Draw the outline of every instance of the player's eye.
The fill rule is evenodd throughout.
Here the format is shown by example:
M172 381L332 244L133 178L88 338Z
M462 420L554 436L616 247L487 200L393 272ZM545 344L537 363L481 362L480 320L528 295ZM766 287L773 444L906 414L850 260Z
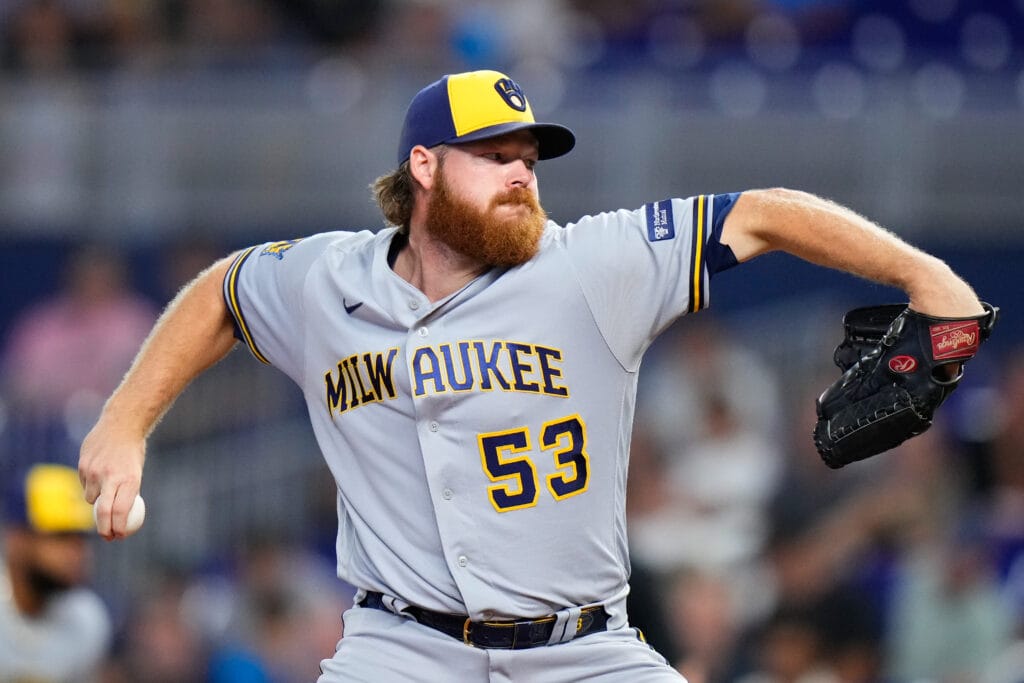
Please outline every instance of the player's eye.
M501 164L511 163L521 159L528 170L533 171L538 163L537 159L526 157L520 157L516 155L507 155L501 152L488 152L481 154L481 157L495 162Z

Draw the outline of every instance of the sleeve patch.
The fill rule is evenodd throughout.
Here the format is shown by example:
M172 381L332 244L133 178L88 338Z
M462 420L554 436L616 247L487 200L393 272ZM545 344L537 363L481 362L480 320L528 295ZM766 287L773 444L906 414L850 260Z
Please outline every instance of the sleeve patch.
M283 259L285 252L299 242L301 238L297 239L287 240L274 242L265 247L259 256L272 256L278 260Z
M671 199L645 204L646 222L649 241L655 242L674 239L675 233L672 205Z

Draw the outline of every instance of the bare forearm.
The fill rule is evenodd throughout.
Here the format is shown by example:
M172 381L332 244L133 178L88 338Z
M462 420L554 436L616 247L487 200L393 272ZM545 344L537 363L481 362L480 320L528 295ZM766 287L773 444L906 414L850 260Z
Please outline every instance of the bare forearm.
M127 525L128 513L140 488L146 448L146 438L163 414L192 379L223 357L234 346L233 325L221 294L221 283L231 260L225 259L213 265L180 293L161 316L122 382L105 406L99 420L83 441L79 459L79 472L88 502L95 503L98 533L109 540L130 534Z
M212 266L185 288L166 309L143 346L121 384L107 402L102 418L126 433L146 437L176 398L193 379L226 355L235 343L231 319L221 295L221 283L230 261L226 259Z
M780 250L814 263L843 271L880 283L900 288L908 294L912 308L932 315L965 316L980 313L981 307L972 289L940 260L910 245L895 235L848 209L832 202L803 192L779 189L744 192L727 219L722 237L741 261L772 250Z

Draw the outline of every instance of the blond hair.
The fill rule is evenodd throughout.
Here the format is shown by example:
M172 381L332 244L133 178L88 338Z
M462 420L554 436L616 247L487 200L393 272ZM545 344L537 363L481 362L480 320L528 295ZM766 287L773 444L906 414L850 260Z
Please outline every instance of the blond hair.
M410 171L409 161L405 159L395 171L377 178L370 186L376 201L387 223L399 228L402 233L408 233L414 204L415 194L414 189L417 183ZM439 170L443 166L448 150L446 145L440 144L429 149L437 156Z
M377 178L371 186L374 197L387 223L397 227L404 233L408 233L414 202L414 180L411 175L408 161L404 161L395 171Z

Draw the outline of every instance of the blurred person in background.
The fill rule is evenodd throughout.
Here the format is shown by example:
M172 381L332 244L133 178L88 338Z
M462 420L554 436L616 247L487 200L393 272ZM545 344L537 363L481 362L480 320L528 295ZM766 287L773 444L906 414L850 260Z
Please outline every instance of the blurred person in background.
M9 8L5 8L6 20L0 27L0 62L5 66L30 72L38 76L62 71L74 65L76 32L73 17L58 0L28 0L21 2L13 2Z
M336 646L341 625L340 615L351 605L352 588L338 581L330 561L306 548L275 536L261 536L242 542L227 571L198 578L186 592L185 608L192 620L204 625L204 641L212 645L208 683L304 683L315 679L318 674L317 659Z
M897 680L931 679L965 683L979 680L985 668L1012 643L1015 605L1005 600L995 562L995 547L986 529L983 513L974 503L962 472L957 468L950 441L943 426L937 425L919 439L908 441L893 452L887 482L882 483L890 501L902 501L888 506L880 499L876 508L888 508L899 548L892 574L892 595L888 602L887 651L890 674Z
M92 245L74 249L65 265L61 290L50 298L32 306L14 321L3 359L5 392L15 410L46 415L62 415L70 403L78 401L98 409L104 397L116 386L129 366L133 355L156 319L156 309L146 298L131 289L122 256L110 247Z
M336 580L330 563L302 546L274 537L253 535L224 550L233 554L228 564L192 574L168 569L148 572L123 625L114 652L104 667L104 683L307 683L318 676L317 660L335 647L339 636L340 615L350 604L351 588Z
M777 436L781 422L781 393L773 365L764 361L766 354L742 343L712 314L707 320L698 318L671 327L653 346L650 360L641 371L642 378L638 395L638 408L668 454L684 453L691 444L707 437L708 397L713 392L720 408L747 433L762 439L772 439Z
M3 482L4 498L2 572L0 576L0 683L81 683L92 680L110 644L111 623L107 608L98 596L85 586L90 570L90 555L87 537L94 529L92 507L86 502L76 471L64 464L40 463L32 466L26 474Z
M686 569L698 568L716 571L743 571L760 553L767 533L767 510L774 496L784 467L776 437L780 420L778 380L765 356L740 344L718 320L689 320L687 325L678 325L657 341L659 347L641 371L637 412L654 447L658 448L664 498L663 504L629 520L635 556L668 577Z
M676 668L684 675L689 683L730 683L749 668L741 643L743 626L742 611L737 604L739 596L733 583L728 576L711 571L687 570L679 573L667 590L668 600L666 610L672 620L672 633L679 656L674 660Z
M737 413L732 402L716 390L716 384L709 382L695 404L699 424L691 434L692 439L688 444L669 453L666 459L666 474L672 499L666 521L672 531L661 534L664 540L671 539L676 565L672 570L687 566L715 566L721 568L739 568L754 560L761 551L767 533L766 522L768 505L775 493L781 467L779 455L771 438Z
M1013 635L1013 608L1005 603L994 573L990 557L976 520L964 519L944 537L926 547L912 549L901 566L890 617L889 660L893 677L897 680L932 679L960 683L976 682L996 658L1010 647Z
M175 571L151 570L142 577L143 583L118 634L113 653L103 667L101 683L206 683L209 652L198 625L190 618L185 605L185 596L188 585L187 578Z
M777 609L759 629L755 648L757 664L754 671L739 678L739 683L841 683L838 677L825 658L825 642L814 611L805 607L785 606Z
M769 675L768 680L796 680L820 668L827 670L829 678L844 683L874 683L879 680L882 655L882 615L874 597L861 585L857 573L872 551L871 538L877 530L869 506L846 502L819 520L798 520L776 526L765 553L760 599L754 614L747 612L740 644L747 658L759 662L761 675Z

